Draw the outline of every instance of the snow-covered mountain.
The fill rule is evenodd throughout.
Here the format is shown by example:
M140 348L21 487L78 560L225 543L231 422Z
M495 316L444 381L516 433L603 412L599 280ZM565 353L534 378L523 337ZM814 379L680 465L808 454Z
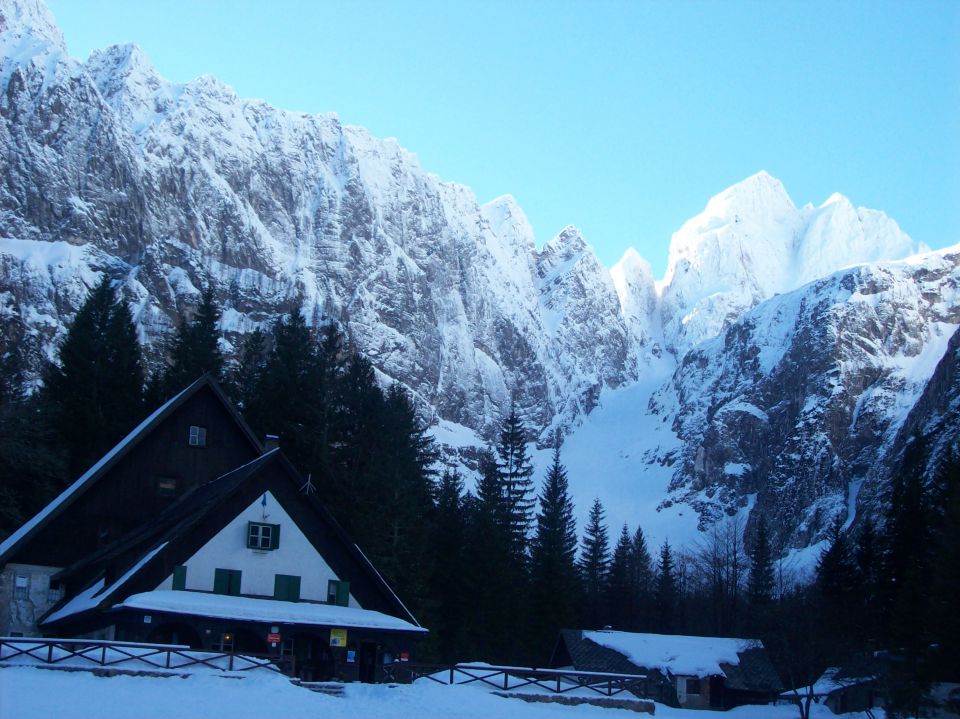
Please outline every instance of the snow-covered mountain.
M194 306L204 285L212 285L225 309L223 327L228 344L294 306L311 322L339 321L384 377L399 380L415 395L451 452L483 443L513 400L544 442L558 426L568 432L565 452L582 512L595 494L607 499L611 521L650 522L661 539L681 524L703 525L754 504L781 516L785 541L799 547L818 537L830 514L845 510L871 463L886 451L941 356L960 315L955 295L958 255L947 251L896 263L923 250L882 212L858 208L837 194L818 207L797 208L780 182L762 172L722 192L672 237L667 274L660 282L633 249L608 271L576 228L570 226L540 248L520 206L508 195L482 205L468 188L438 179L395 141L379 139L330 115L303 115L243 98L211 76L180 85L165 81L136 46L111 46L82 62L69 57L59 30L41 0L0 0L0 140L4 165L0 194L0 350L13 341L49 356L90 286L103 271L122 281L151 360L158 361L180 313ZM601 445L614 453L599 459Z

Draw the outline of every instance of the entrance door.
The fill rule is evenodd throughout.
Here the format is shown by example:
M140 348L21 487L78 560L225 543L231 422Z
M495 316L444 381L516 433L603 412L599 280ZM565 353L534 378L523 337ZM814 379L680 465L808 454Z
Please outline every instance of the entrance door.
M361 682L372 683L375 681L376 677L377 644L372 642L361 642L359 649L359 678Z

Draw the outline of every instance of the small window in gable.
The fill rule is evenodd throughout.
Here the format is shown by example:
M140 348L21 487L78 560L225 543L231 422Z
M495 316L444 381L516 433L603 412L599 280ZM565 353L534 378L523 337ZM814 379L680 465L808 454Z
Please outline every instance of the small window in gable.
M248 527L247 544L248 548L260 550L274 550L279 547L280 525L254 522L249 522Z
M190 426L189 435L189 445L197 447L206 447L206 437L207 431L205 427L195 426Z
M349 605L349 594L350 582L346 581L332 580L328 580L328 590L327 603L333 605L341 606L345 607Z
M161 497L173 497L176 495L177 487L177 479L169 477L160 477L157 481L157 494Z

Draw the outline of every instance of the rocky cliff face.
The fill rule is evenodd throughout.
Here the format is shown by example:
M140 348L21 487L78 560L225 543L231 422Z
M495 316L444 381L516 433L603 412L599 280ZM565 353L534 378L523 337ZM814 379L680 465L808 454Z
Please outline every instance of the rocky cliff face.
M0 192L0 323L4 342L25 344L36 359L52 351L88 290L104 271L119 281L132 304L149 357L158 363L180 313L191 310L203 286L212 285L222 306L227 349L244 334L297 306L312 323L337 320L383 375L404 383L430 417L488 438L512 400L545 440L556 427L573 430L602 408L605 394L668 368L673 378L636 407L637 417L655 415L672 427L670 440L633 468L671 467L665 501L692 504L704 525L743 506L748 496L782 518L785 536L798 547L818 535L826 516L845 508L876 458L890 445L959 322L955 297L957 253L941 253L901 264L883 263L923 250L881 212L858 208L838 194L819 207L796 207L779 181L762 172L722 192L673 236L667 276L656 283L647 263L631 249L611 271L603 267L577 229L569 227L538 250L530 225L511 196L480 204L468 188L439 180L394 141L374 138L363 128L342 125L334 114L305 116L241 98L211 76L178 86L163 79L136 46L110 47L80 63L68 56L59 30L40 0L0 0L0 140L4 169ZM587 478L603 497L605 477Z

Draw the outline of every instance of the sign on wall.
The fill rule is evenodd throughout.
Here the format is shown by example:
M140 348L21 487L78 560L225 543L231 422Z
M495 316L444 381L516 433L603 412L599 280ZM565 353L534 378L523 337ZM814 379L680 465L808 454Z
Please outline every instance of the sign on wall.
M335 647L345 647L347 643L347 629L331 628L330 633L330 646Z

